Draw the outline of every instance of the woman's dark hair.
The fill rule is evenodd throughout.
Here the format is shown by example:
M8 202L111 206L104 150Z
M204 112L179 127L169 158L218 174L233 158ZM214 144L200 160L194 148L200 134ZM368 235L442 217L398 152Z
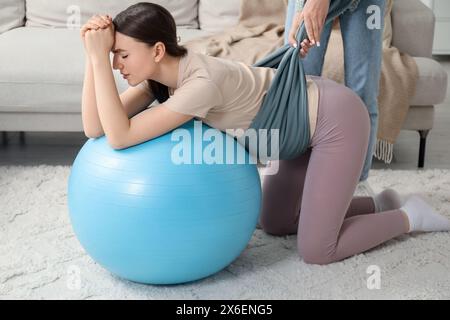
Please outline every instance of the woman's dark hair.
M177 57L184 57L187 53L187 49L178 45L178 40L175 20L169 11L160 5L152 3L141 2L131 6L117 15L113 21L116 31L133 38L152 47L158 42L164 43L167 52L170 56ZM154 80L147 80L152 93L159 103L163 103L169 99L168 87Z

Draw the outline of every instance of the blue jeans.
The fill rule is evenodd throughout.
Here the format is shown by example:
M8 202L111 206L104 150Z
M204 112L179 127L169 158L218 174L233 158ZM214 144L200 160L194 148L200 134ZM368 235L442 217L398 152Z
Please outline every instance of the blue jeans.
M348 11L339 17L340 21L344 50L345 85L359 95L365 104L369 112L371 127L369 145L362 174L360 181L364 181L368 179L372 163L377 139L378 123L378 98L382 59L382 42L384 26L384 22L385 0L361 0L357 8L353 12ZM328 42L331 34L332 24L330 23L324 27L321 37L321 47L316 47L310 50L308 55L304 60L305 73L309 75L321 76ZM381 28L372 30L367 27L367 22L372 13L366 13L367 8L372 5L377 5L380 9ZM285 42L287 43L289 34L295 13L295 0L289 0L286 22Z

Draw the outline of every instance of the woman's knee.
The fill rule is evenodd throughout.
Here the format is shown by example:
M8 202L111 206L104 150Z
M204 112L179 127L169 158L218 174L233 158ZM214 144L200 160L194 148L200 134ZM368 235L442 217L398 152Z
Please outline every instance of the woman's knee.
M327 245L323 242L319 240L314 239L308 240L303 237L299 236L298 241L298 250L300 256L306 264L319 265L327 265L335 262L334 257L335 249L335 245Z
M284 222L285 223L276 222L272 219L262 216L260 220L259 224L262 230L266 233L273 236L284 236L293 235L297 233L297 225L292 224Z

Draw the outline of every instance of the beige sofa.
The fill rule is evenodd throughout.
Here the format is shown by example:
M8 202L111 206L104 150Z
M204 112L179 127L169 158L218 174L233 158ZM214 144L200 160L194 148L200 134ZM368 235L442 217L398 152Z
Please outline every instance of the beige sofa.
M107 13L114 15L137 1L133 0L108 0L98 1L74 0L3 0L0 5L0 107L0 130L3 136L3 142L7 141L7 132L21 132L23 137L25 132L82 132L81 111L81 99L84 65L83 48L79 38L79 26L95 13ZM433 127L434 117L434 106L445 100L447 84L447 76L440 64L431 59L432 45L434 29L434 17L432 12L418 0L395 0L393 15L394 46L415 57L419 67L420 78L416 95L411 98L411 108L404 126L404 130L414 130L420 133L420 153L419 166L423 167L427 135ZM159 0L154 2L162 4L171 11L176 20L182 43L194 38L212 34L238 22L240 0L219 1L215 0ZM115 72L117 85L120 93L127 89L127 83Z

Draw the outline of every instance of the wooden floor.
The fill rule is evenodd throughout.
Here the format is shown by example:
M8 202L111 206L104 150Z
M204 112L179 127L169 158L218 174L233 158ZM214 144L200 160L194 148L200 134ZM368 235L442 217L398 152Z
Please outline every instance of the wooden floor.
M83 133L26 133L22 135L17 132L10 132L7 137L8 143L5 147L0 141L0 166L23 165L23 166L48 165L71 165L81 147L87 140ZM436 116L434 128L431 132L428 138L425 169L433 168L444 169L450 169L450 80L446 100L443 104L436 107ZM416 132L406 131L402 131L394 149L394 161L389 166L379 161L375 161L373 165L373 169L391 169L412 170L417 169L418 162L419 142L419 134ZM450 56L444 56L442 57L435 57L445 68L450 77Z

